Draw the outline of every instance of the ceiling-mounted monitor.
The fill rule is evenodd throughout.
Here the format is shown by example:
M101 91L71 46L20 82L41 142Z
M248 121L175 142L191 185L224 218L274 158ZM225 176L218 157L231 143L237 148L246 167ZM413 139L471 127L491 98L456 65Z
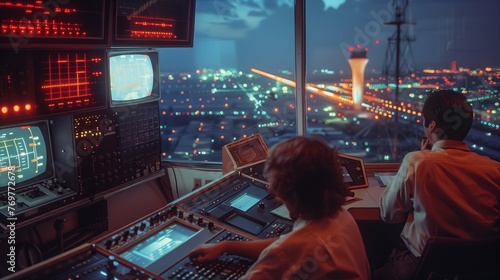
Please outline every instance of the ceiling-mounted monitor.
M113 17L114 26L112 45L117 46L179 47L192 47L193 43L194 24L195 4L195 0L160 0L156 1L146 0L114 0Z
M52 48L72 46L74 48L80 48L84 46L95 45L103 46L108 44L108 37L109 1L101 0L69 1L51 0L17 0L13 1L0 1L0 47L16 51L25 48Z

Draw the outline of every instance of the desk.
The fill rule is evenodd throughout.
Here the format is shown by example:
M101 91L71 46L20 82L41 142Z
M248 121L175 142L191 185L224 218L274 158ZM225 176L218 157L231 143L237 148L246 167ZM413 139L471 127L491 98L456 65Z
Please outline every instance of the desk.
M381 187L375 177L371 176L368 179L369 186L365 188L351 190L354 192L354 199L347 201L343 207L348 210L351 214L356 220L371 220L375 221L380 220L380 207L379 200L385 188L386 187Z
M387 257L392 249L400 239L399 235L405 223L391 224L387 224L380 219L380 198L385 188L380 186L380 184L372 174L368 179L369 186L367 188L355 189L353 191L355 195L353 200L347 202L343 207L353 216L357 223L362 236L366 252L369 260L372 267L377 267L386 262Z

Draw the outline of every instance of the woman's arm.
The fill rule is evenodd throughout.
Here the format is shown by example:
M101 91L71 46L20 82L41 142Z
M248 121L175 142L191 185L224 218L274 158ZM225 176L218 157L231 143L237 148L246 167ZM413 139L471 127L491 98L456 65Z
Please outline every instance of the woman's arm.
M217 260L218 257L224 253L236 255L256 260L264 249L277 239L275 237L270 239L259 240L251 241L224 241L219 243L211 244L202 244L189 253L189 257L194 261L203 262L207 262Z

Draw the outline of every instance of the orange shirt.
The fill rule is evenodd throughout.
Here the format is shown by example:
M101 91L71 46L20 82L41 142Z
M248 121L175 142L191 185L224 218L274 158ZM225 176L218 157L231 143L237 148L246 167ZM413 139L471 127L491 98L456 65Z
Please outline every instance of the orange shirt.
M380 199L381 217L384 221L391 223L405 222L401 236L407 247L416 257L420 256L429 237L434 236L466 238L486 238L499 236L500 208L499 202L500 192L500 163L470 151L464 141L442 140L435 143L431 150L418 151L407 154L403 160L397 175L389 182Z

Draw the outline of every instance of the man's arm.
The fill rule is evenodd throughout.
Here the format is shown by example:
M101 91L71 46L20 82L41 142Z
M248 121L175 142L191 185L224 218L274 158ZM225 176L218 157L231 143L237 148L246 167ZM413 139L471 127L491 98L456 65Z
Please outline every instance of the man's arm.
M387 185L387 186L380 198L380 214L382 220L388 223L399 223L405 221L408 213L412 210L412 203L411 199L413 198L412 189L414 182L414 166L409 161L409 156L406 156L403 161L396 175Z

